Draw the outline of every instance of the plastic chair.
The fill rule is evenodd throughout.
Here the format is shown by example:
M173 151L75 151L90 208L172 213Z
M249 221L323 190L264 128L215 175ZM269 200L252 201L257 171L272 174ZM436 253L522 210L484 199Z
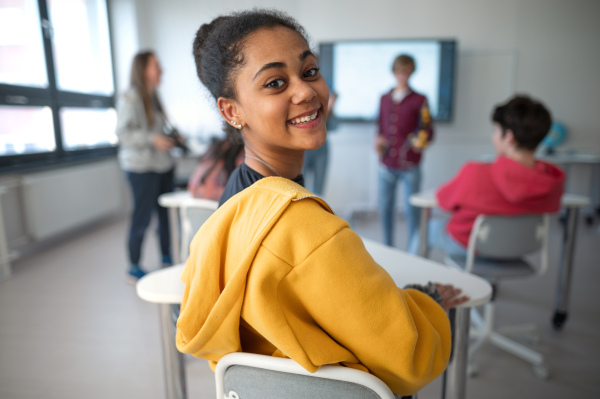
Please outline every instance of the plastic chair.
M446 256L445 263L487 279L494 286L495 292L500 281L512 279L521 279L543 275L548 267L549 214L541 215L503 216L478 216L471 232L466 256ZM484 306L483 318L474 307L471 314L472 325L471 333L477 340L470 346L469 357L487 341L516 356L532 363L534 373L538 378L547 379L549 372L542 354L507 337L509 335L528 333L535 336L536 326L532 323L522 325L494 328L494 295L491 302ZM541 259L539 267L535 267L523 257L525 256L540 251ZM474 371L471 365L470 374Z
M185 261L189 254L189 246L195 234L202 225L212 214L218 207L218 202L213 200L201 199L189 197L182 201L179 207L179 214L181 226L181 235L180 260Z
M310 373L293 360L249 353L230 353L219 360L215 372L217 399L310 399L317 398L340 399L397 399L401 396L395 396L381 380L371 374L350 368L331 365L322 366L316 373Z

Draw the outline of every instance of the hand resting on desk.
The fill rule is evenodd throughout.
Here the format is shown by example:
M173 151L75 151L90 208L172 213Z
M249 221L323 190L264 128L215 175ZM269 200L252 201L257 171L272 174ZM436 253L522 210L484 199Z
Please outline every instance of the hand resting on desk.
M409 288L418 290L428 295L447 311L458 305L468 301L470 298L466 296L460 296L462 290L449 284L434 283L430 282L426 285L414 284L409 284L404 287L405 290Z
M443 284L435 283L435 287L442 298L440 305L447 311L458 305L463 303L469 300L470 298L463 295L461 297L462 290L453 286L449 284Z

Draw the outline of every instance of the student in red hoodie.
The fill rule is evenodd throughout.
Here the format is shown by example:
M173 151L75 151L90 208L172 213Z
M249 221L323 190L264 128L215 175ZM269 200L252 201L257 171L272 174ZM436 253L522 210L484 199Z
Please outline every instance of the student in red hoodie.
M516 96L504 104L495 108L492 117L494 128L492 138L497 154L496 160L492 163L468 162L453 179L439 188L436 195L439 206L452 214L445 226L433 222L428 239L431 248L437 248L452 254L466 253L470 233L477 216L481 214L510 215L555 212L559 210L565 178L565 173L554 165L535 159L534 153L536 148L548 133L551 123L551 113L539 102L524 96ZM410 251L416 254L417 240L413 240Z

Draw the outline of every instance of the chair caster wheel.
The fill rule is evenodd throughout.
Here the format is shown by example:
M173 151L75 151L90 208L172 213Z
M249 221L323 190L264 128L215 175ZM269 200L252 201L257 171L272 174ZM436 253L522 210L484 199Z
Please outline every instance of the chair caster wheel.
M594 222L594 217L591 215L589 215L585 217L585 221L587 226L592 226Z
M543 380L547 380L548 379L550 374L548 368L544 365L534 365L533 368L533 372L536 377Z
M554 330L558 331L562 329L566 321L568 316L566 312L557 311L556 310L552 320L552 325L554 329Z

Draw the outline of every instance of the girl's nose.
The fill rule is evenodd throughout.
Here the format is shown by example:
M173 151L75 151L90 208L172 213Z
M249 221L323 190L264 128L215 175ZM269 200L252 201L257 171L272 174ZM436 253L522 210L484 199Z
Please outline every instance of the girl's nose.
M316 92L310 83L311 82L306 82L302 80L298 80L293 86L293 90L292 103L297 104L310 101L316 96Z

